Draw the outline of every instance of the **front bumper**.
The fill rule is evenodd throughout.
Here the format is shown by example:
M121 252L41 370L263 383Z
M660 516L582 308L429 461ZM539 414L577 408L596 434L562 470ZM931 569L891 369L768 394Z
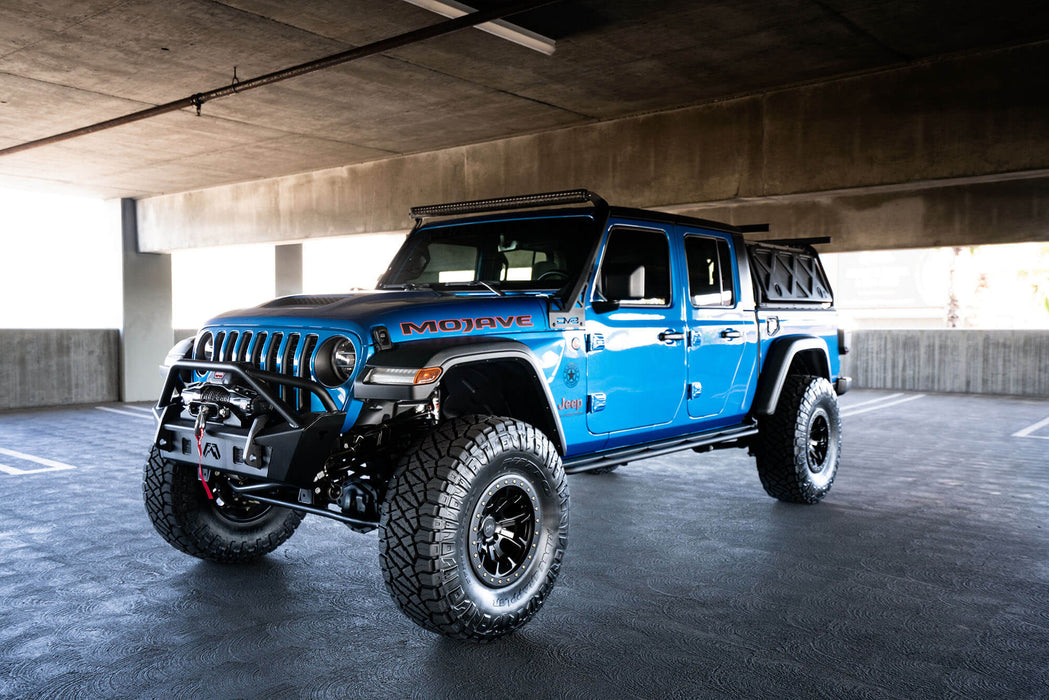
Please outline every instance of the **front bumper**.
M159 423L154 442L166 459L270 481L300 485L310 483L335 445L346 417L345 412L339 410L321 385L312 381L264 372L243 363L227 363L181 360L171 367L160 398L154 410ZM251 390L273 407L261 421L257 416L251 427L243 427L219 420L205 422L199 448L195 433L195 420L180 397L189 371L220 374L239 385ZM327 411L323 412L298 413L280 399L277 387L281 384L317 395Z
M839 376L834 385L835 390L837 395L843 395L848 392L852 384L852 377Z

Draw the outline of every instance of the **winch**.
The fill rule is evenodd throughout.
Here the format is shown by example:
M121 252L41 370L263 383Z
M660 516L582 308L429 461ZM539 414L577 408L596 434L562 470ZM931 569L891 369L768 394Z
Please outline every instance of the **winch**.
M211 383L198 383L184 388L181 395L183 403L192 415L197 417L202 407L207 406L211 415L224 420L234 414L245 424L255 416L267 412L270 408L269 404L250 390L232 386L224 386Z

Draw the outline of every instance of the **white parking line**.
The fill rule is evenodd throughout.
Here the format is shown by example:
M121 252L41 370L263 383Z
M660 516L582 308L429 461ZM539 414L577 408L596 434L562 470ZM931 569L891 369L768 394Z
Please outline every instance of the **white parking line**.
M856 404L851 404L847 406L843 406L841 410L849 410L872 404L891 400L903 396L903 393L896 393L874 399L873 399Z
M1012 437L1020 438L1041 439L1049 440L1049 436L1032 435L1034 434L1031 434L1048 425L1049 425L1049 417L1048 417L1013 434Z
M155 419L152 414L146 415L140 413L108 407L100 406L95 406L96 409L101 410L134 418L146 420L153 422Z
M12 450L0 448L0 454L30 462L45 465L44 469L25 470L0 464L0 471L12 475L24 475L55 471L75 469L77 467L63 463L30 455Z
M145 413L152 415L152 408L135 406L131 405L126 405L125 403L124 408Z
M858 410L842 409L841 414L843 417L857 415L872 411L890 407L917 400L926 397L922 394L920 394L889 402L883 402Z

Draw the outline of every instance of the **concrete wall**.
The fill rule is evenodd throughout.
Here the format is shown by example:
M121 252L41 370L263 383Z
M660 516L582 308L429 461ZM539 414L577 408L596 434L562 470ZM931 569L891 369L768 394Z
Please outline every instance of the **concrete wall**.
M846 358L846 374L851 374L858 388L1013 395L1049 397L1049 331L989 330L865 330L854 332L852 351Z
M1044 192L1049 191L1049 70L1049 41L975 56L959 56L674 110L588 124L488 142L266 180L143 199L139 202L140 250L156 251L239 243L297 241L313 237L407 230L411 205L583 187L595 190L617 205L686 209L699 204L727 206L801 200L835 193L876 194L876 199L839 201L836 208L856 214L844 220L856 224L840 250L1041 240L1046 237ZM940 192L925 197L917 188L969 186L1005 178L1011 180L989 190ZM907 219L901 230L866 227L873 219L857 217L873 207L876 221ZM838 218L820 208L819 234L839 235ZM1001 204L995 210L1009 214L1000 225L986 225L987 197ZM767 212L741 209L737 223L765 223ZM809 235L796 216L788 235Z
M998 394L1049 397L1049 331L897 330L864 330L853 333L853 350L846 358L846 373L853 377L858 388ZM115 330L0 330L0 409L113 402L119 400L119 332ZM192 336L193 330L176 331L175 338Z
M119 400L119 330L5 330L0 331L0 409L108 402Z

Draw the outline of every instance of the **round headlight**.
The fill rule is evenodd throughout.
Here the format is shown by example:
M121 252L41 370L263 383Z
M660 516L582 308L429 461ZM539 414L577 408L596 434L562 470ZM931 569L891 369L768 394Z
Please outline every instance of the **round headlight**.
M213 359L214 345L214 338L211 332L205 332L198 338L194 352L194 358L197 360L204 360L209 361Z
M349 339L341 336L334 336L323 343L316 354L315 367L315 374L318 380L327 387L334 388L340 386L349 380L353 373L357 357L355 346Z

